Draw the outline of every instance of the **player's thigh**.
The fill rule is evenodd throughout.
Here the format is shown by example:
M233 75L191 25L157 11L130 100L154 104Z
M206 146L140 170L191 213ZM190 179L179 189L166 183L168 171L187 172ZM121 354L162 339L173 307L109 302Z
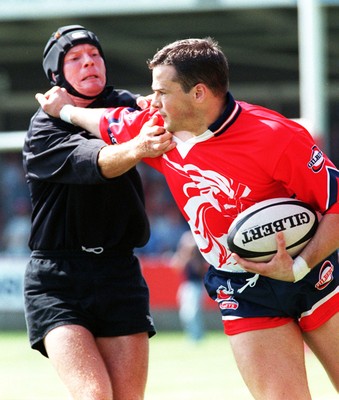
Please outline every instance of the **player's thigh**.
M149 340L148 333L145 332L141 333L115 337L106 337L97 338L97 344L108 369L113 384L114 400L142 399L144 394L148 374L149 352Z
M246 384L256 399L285 400L294 399L303 400L307 400L311 399L308 387L306 373L304 355L304 347L301 333L299 328L293 321L288 324L274 328L250 331L228 337L240 372Z
M64 325L51 330L47 335L44 341L45 345L50 361L56 369L60 377L72 395L72 399L89 399L94 398L107 400L112 399L112 387L105 363L99 351L94 337L87 329L79 325Z
M337 391L339 392L339 320L339 312L317 329L304 333L304 338L306 342L323 365L332 381Z

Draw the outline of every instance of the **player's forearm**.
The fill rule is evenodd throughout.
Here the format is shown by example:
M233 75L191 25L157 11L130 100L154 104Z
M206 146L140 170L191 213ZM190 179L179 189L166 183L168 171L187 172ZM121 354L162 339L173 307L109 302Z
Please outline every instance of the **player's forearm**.
M326 214L321 220L318 227L317 232L305 248L300 254L307 263L310 268L312 268L337 249L339 248L339 214Z
M81 127L94 135L99 138L101 138L99 127L100 119L105 109L97 109L83 108L71 106L68 105L63 108L60 113L60 117L67 122L71 122L73 124Z
M138 142L132 140L125 143L105 146L100 150L97 162L102 175L106 178L113 178L121 175L129 170L137 164L142 158L143 154L137 146ZM60 111L60 117L65 121L81 127L98 137L101 138L99 126L100 124L100 119L105 109L95 109L75 107L67 105Z
M141 160L141 156L133 145L133 142L126 142L126 143L114 145L109 145L105 146L100 150L98 158L98 165L102 174L106 178L111 178L119 176L126 172L137 164Z
M105 146L101 149L98 158L98 164L102 174L105 178L110 178L118 176L127 171L144 158L152 158L157 157L168 151L174 150L176 144L172 140L172 133L166 132L163 127L151 124L157 119L155 118L144 125L138 136L124 143Z
M44 111L51 116L56 118L60 118L66 122L72 123L81 127L94 134L95 136L100 137L99 124L101 116L104 110L102 109L94 109L75 107L74 101L64 88L62 88L55 86L44 94L38 93L34 96Z

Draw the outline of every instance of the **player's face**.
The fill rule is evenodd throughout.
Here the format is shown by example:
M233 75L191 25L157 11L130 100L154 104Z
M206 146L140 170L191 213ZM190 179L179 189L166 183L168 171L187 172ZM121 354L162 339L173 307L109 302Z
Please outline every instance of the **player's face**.
M75 89L80 93L89 96L96 96L102 91L106 83L106 69L104 61L96 47L89 44L79 44L70 49L65 56L64 63L64 75L66 79L74 89Z
M152 74L153 79L152 86L153 92L152 107L156 108L162 116L164 120L164 126L169 132L188 131L196 131L197 123L199 119L194 104L194 98L193 89L186 94L179 83L175 81L176 71L173 66L159 65L154 68Z

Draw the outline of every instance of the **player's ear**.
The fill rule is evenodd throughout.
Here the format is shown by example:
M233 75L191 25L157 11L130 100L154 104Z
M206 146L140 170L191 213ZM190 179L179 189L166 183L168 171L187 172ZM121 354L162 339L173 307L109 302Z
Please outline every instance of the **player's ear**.
M204 100L206 96L207 90L206 85L202 83L199 83L195 85L193 89L194 89L194 96L196 101L200 102Z

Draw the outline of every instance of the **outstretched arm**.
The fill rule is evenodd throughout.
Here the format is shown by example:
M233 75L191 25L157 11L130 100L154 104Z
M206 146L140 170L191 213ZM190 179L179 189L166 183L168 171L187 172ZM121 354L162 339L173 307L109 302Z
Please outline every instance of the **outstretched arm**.
M44 111L51 116L56 118L60 118L60 113L64 106L69 105L73 106L74 104L72 99L66 90L66 89L55 86L44 94L38 92L35 97ZM69 107L67 113L70 119L69 122L75 125L80 126L97 137L101 137L99 129L99 122L104 109L73 107Z
M98 157L98 165L103 176L107 178L112 178L121 175L133 167L144 158L152 158L157 157L174 148L175 144L172 140L172 135L162 127L156 125L158 117L154 116L144 126L136 137L125 143L113 145L103 145ZM81 127L98 137L101 138L99 127L100 119L105 109L92 109L88 108L74 107L72 99L64 88L54 87L44 94L40 93L36 94L36 98L45 112L55 118L60 118L60 113L65 105L70 105L67 111L67 115L63 117L64 120L68 118L70 123Z
M113 177L119 175L134 166L144 158L152 158L157 157L168 151L172 150L177 145L172 140L172 135L162 127L157 125L157 116L153 116L149 121L145 123L140 132L136 137L127 142L115 145L109 145L102 148L99 154L98 163L102 173L106 177Z

